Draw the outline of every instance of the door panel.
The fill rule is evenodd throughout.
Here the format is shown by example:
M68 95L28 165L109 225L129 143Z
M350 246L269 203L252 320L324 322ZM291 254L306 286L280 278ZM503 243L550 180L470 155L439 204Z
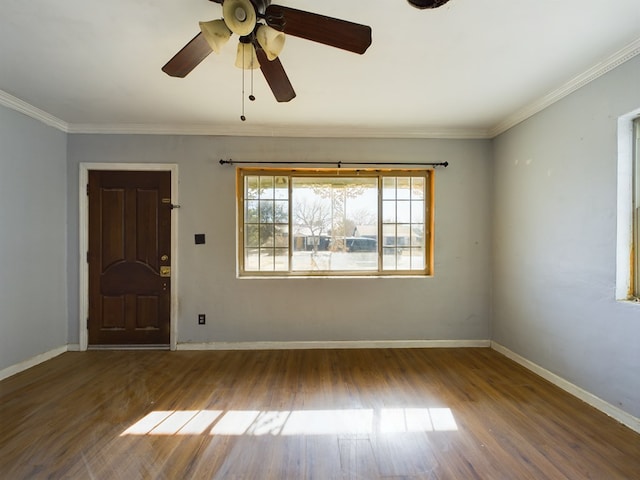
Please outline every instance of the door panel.
M170 256L171 172L97 171L90 171L88 188L89 200L89 310L88 329L89 345L168 345L170 340L170 279L160 267L169 267L171 262Z

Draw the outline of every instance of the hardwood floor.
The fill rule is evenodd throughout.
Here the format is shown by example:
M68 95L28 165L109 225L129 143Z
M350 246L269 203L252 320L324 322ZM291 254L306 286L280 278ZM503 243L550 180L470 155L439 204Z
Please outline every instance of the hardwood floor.
M0 479L321 479L640 479L640 436L490 349L382 349L378 350L333 350L198 352L106 351L70 352L0 382Z

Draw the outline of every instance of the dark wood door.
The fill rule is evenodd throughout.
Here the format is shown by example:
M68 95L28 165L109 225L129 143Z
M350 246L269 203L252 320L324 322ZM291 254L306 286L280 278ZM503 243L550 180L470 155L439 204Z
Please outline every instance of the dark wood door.
M170 311L171 173L158 171L90 171L87 192L89 196L89 250L87 255L89 266L89 303L88 336L90 346L105 345L168 345L170 340Z

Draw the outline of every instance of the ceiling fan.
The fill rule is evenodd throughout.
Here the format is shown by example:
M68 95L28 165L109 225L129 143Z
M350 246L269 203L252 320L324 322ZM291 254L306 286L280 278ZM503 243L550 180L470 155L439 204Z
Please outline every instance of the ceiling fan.
M239 68L247 69L260 68L277 101L286 103L297 96L278 57L284 45L285 34L294 36L360 54L364 53L371 44L371 27L279 5L272 5L270 0L209 0L223 5L223 19L200 23L201 31L161 68L164 72L173 77L184 77L188 74L213 51L217 54L233 33L239 36L236 64Z

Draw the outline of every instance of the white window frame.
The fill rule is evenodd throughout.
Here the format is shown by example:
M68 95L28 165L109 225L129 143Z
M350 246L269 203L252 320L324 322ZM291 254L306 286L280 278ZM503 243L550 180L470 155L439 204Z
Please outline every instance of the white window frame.
M638 208L640 204L640 145L638 145L640 132L640 107L618 118L618 153L617 176L617 240L616 263L616 279L615 298L619 301L630 301L640 305L640 224Z
M336 169L306 168L272 168L240 167L236 169L237 185L237 274L239 278L323 277L421 277L429 277L433 275L434 253L434 168L402 168L396 169L364 168L357 169L343 168ZM383 268L382 254L385 247L382 241L377 241L378 269L374 270L320 270L316 271L296 270L292 268L292 262L294 235L292 223L292 210L291 178L308 176L329 177L366 176L378 179L378 239L382 239L382 177L407 177L416 176L425 178L425 188L424 239L423 244L424 268L401 270ZM245 211L244 199L245 193L244 177L255 176L289 176L289 193L287 201L289 206L288 227L289 245L288 249L289 263L289 270L245 270L245 221L244 217Z
M633 238L634 236L632 256L633 255L632 287L633 295L636 301L640 299L640 116L633 120L634 128L633 167L633 191L632 195L633 209Z

